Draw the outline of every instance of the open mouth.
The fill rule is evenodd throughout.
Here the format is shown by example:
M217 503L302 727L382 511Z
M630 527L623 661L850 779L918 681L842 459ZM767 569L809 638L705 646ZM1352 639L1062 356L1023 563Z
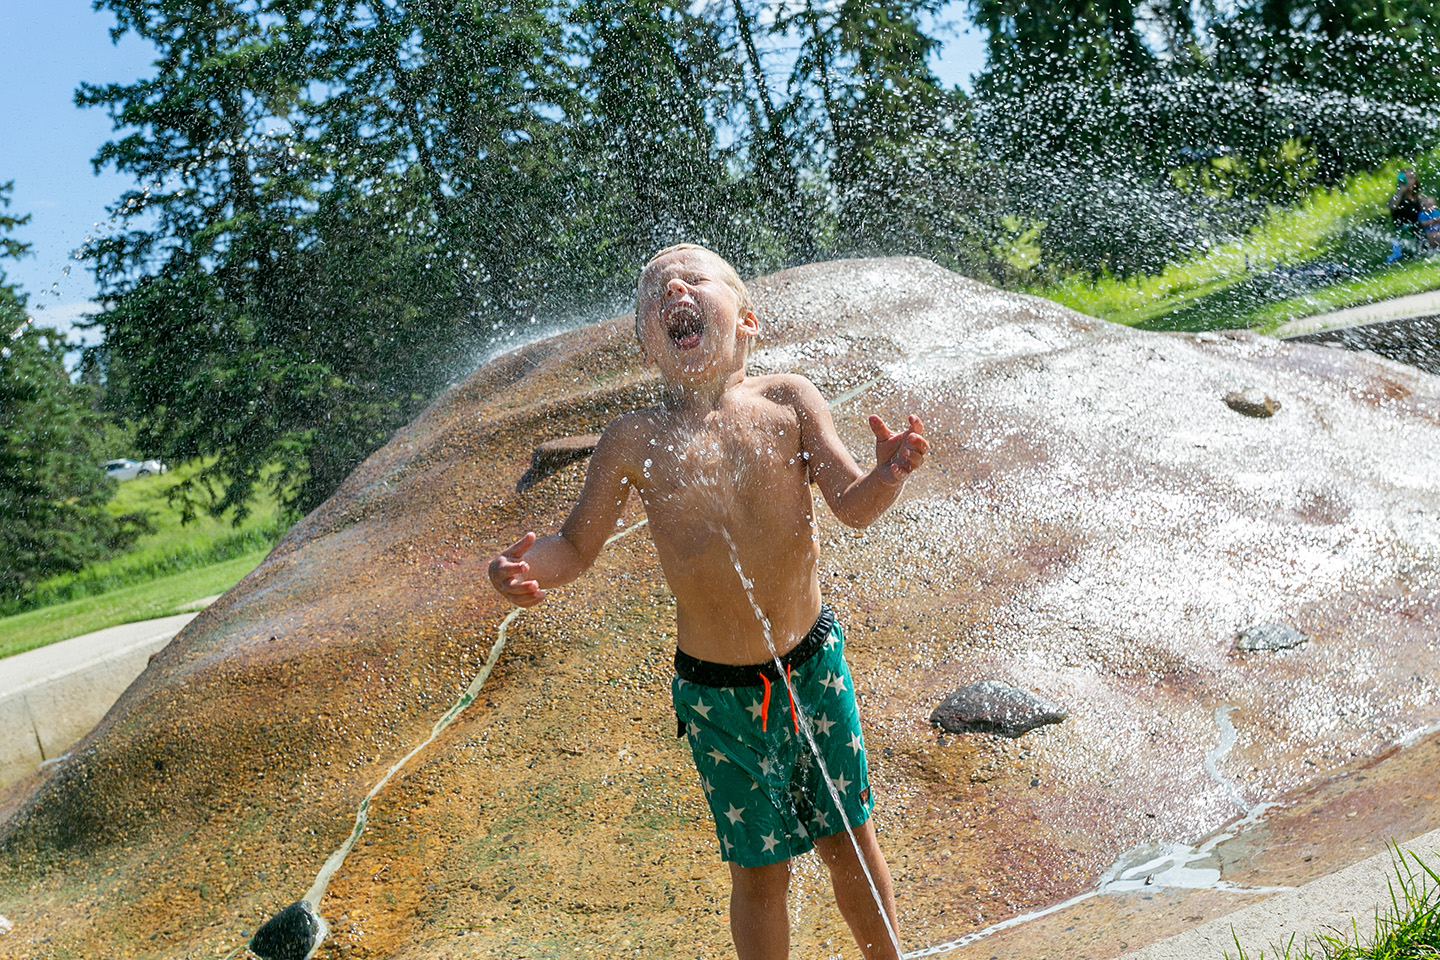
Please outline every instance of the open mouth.
M671 310L666 318L667 329L672 342L680 349L684 350L696 347L701 341L704 328L703 319L698 311L687 305L678 305Z

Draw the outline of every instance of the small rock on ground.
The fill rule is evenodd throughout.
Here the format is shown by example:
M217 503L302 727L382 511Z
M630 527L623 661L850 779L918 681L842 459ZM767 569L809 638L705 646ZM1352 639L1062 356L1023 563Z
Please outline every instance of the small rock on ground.
M1233 410L1246 416L1258 418L1266 418L1274 415L1282 407L1281 403L1253 387L1246 387L1239 391L1234 391L1226 395L1224 402Z
M1269 651L1292 648L1306 642L1308 638L1303 633L1285 624L1269 623L1247 627L1239 633L1235 648L1244 651Z
M932 713L930 722L954 733L970 732L993 733L1015 739L1039 726L1062 722L1069 714L1062 707L1035 693L994 680L987 679L970 684L950 694Z
M249 945L249 950L263 960L305 960L311 951L325 936L328 930L327 926L308 901L303 900L293 903L276 914L256 932Z

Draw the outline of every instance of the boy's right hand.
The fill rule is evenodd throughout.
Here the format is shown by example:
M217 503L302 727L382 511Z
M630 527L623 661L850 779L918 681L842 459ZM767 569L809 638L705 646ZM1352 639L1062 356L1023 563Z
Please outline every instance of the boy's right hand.
M491 561L488 570L492 585L503 597L513 604L524 607L534 606L544 600L547 594L534 579L530 579L530 566L521 558L534 544L537 538L534 532L529 532L504 550Z

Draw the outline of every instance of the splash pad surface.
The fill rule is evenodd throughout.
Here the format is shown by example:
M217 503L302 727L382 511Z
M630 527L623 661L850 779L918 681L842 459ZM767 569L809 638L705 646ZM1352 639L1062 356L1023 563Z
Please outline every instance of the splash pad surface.
M842 437L868 462L867 413L921 413L935 443L930 460L889 516L859 535L821 514L823 589L846 626L878 801L876 824L894 874L906 950L930 948L1087 893L1136 847L1194 846L1259 803L1287 802L1440 718L1436 648L1440 381L1393 362L1251 336L1146 334L1104 323L1037 299L1002 293L912 259L811 264L755 283L766 335L754 371L804 371L833 400ZM0 912L16 924L0 955L225 956L280 907L301 897L353 829L357 807L393 765L427 737L485 664L508 608L490 592L484 569L493 551L527 529L554 529L580 488L582 463L515 493L537 441L598 432L612 416L654 398L622 317L507 354L481 368L369 460L253 573L166 649L66 763L11 790L0 807ZM510 623L507 646L472 703L368 801L366 829L327 886L324 956L459 957L726 953L728 888L697 780L667 704L674 615L648 538L640 531L613 544L588 576ZM1063 705L1070 719L1017 739L936 733L927 716L948 692L983 677L1031 689ZM852 953L817 860L798 861L792 907L796 957ZM1238 630L1283 621L1309 638L1289 651L1235 652ZM1249 385L1282 400L1281 412L1263 421L1235 414L1222 397ZM1239 879L1240 886L1283 885L1284 878Z

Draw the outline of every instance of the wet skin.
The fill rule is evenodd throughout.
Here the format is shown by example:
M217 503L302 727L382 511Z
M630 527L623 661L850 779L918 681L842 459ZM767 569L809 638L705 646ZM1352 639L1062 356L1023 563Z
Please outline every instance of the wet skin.
M616 526L632 488L641 495L661 564L676 599L679 648L700 659L729 664L759 663L795 645L812 626L821 606L811 483L815 484L838 519L854 528L868 526L897 499L906 477L922 463L928 447L919 418L911 416L906 430L894 432L876 415L868 419L876 440L876 467L862 473L837 434L826 403L814 385L800 375L746 376L745 341L759 333L755 314L740 309L737 292L724 282L721 262L707 251L683 250L653 262L642 275L636 327L644 357L658 368L666 387L666 400L657 406L622 415L608 426L591 458L583 491L558 535L539 538L529 532L491 561L490 577L497 590L515 605L541 603L550 588L572 581L590 567ZM756 606L773 632L773 652Z

